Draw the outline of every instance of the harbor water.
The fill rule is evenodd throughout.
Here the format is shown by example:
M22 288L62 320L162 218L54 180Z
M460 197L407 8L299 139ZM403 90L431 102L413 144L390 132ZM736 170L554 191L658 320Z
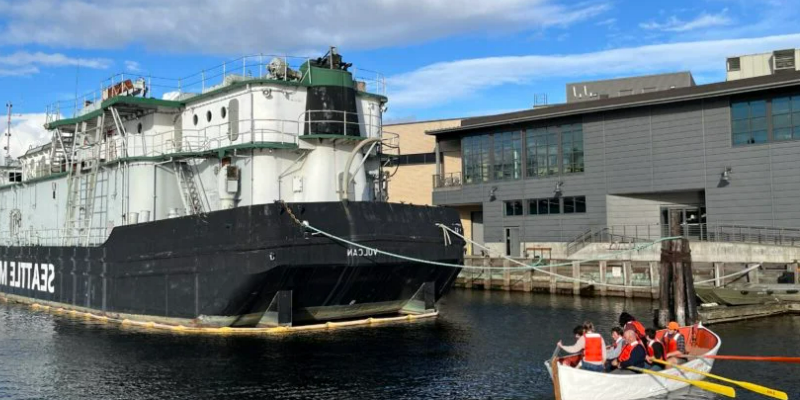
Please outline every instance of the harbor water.
M202 336L137 330L38 311L25 306L0 303L0 399L246 399L250 398L291 399L553 399L552 386L542 362L551 356L559 338L570 344L572 327L585 320L591 320L605 336L623 309L649 321L654 305L649 301L608 298L586 298L525 293L454 290L440 302L441 316L435 320L277 336ZM800 316L786 316L713 326L724 342L720 354L753 355L800 355ZM713 371L720 375L785 390L791 398L800 398L800 365L789 364L719 361ZM716 396L697 390L686 390L669 395L668 399L712 399ZM738 388L738 399L760 399L757 395Z

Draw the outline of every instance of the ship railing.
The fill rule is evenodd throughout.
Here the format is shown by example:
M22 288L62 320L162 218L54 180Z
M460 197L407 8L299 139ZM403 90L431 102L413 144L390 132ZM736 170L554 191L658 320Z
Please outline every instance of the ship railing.
M187 95L205 93L238 82L259 79L267 79L286 82L299 81L314 83L313 72L300 72L301 66L309 62L313 58L281 55L254 54L227 61L186 76L174 78L154 75L147 72L127 73L118 73L100 82L98 87L77 95L73 99L54 102L46 106L47 123L66 118L73 118L97 110L104 99L118 95L129 95L170 100L185 100ZM382 74L367 69L351 68L356 90L386 96L386 79ZM144 87L129 88L124 85L127 80L144 82ZM270 64L274 59L273 72L270 72Z
M66 243L76 243L81 242L88 237L88 246L98 246L104 243L107 239L110 233L110 228L89 228L88 236L85 229L71 229L61 228L43 229L27 229L12 231L4 231L0 232L0 244L7 246L62 246Z
M379 114L370 110L364 110L363 114L352 112L337 110L307 110L299 115L297 119L297 123L301 130L300 135L324 135L328 134L345 136L380 137L381 131L381 127Z

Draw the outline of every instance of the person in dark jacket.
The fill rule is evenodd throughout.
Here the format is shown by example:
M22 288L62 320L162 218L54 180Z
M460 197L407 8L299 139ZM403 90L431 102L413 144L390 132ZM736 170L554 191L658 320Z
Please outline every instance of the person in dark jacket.
M663 343L656 339L656 331L652 328L647 328L646 331L647 341L646 345L647 355L646 360L648 369L656 371L663 370L663 365L652 361L654 360L666 361L665 354L665 349Z
M639 340L636 334L631 330L624 332L624 337L626 341L626 346L618 359L613 361L612 365L619 368L612 373L634 373L626 368L631 367L646 368L646 349Z

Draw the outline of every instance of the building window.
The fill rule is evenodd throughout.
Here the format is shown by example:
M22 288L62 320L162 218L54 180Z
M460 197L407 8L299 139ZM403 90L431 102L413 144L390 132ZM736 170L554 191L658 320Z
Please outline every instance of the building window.
M732 58L728 58L727 63L728 71L740 71L740 58L738 57L734 57Z
M576 196L572 197L563 197L563 214L586 213L586 201L585 196Z
M800 139L800 96L784 97L772 99L771 103L772 105L771 113L772 123L772 132L773 140L778 141L796 139Z
M751 101L743 101L731 103L733 145L757 144L766 143L768 139L767 130L767 120L766 116L767 108L767 104L766 100L755 100Z
M523 208L521 200L513 200L504 202L505 208L505 216L519 216L523 215Z
M430 164L434 164L436 158L435 153L430 153L408 154L398 156L395 165L409 165Z
M583 172L584 168L583 137L582 124L562 125L561 141L563 170L564 174L572 173Z
M487 135L474 136L462 138L462 151L463 177L465 184L488 182L490 175L490 137Z
M527 132L527 176L543 176L554 175L558 173L558 148L559 148L557 127L553 126L545 128L535 128Z
M528 201L528 213L531 215L539 215L560 214L560 202L558 198L545 198L543 199L532 199Z
M494 135L494 157L493 180L513 180L520 179L521 175L521 136L519 132L507 132L505 133L499 133Z

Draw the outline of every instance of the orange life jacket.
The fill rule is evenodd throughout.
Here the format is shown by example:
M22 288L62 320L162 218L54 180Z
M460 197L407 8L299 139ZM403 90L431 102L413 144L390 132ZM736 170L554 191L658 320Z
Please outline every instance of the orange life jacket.
M584 337L585 342L584 355L584 361L597 364L605 362L603 355L603 341L602 336L596 333L587 333Z
M637 342L633 343L635 344L629 344L623 348L623 349L619 357L619 361L622 362L627 361L630 357L632 352L636 347L641 345L641 343Z
M678 338L682 336L680 332L676 332L675 334L670 334L669 332L665 334L663 339L665 348L665 354L669 354L678 351Z
M646 338L645 327L638 321L634 320L627 322L623 330L633 330L636 334L640 341L645 342Z

